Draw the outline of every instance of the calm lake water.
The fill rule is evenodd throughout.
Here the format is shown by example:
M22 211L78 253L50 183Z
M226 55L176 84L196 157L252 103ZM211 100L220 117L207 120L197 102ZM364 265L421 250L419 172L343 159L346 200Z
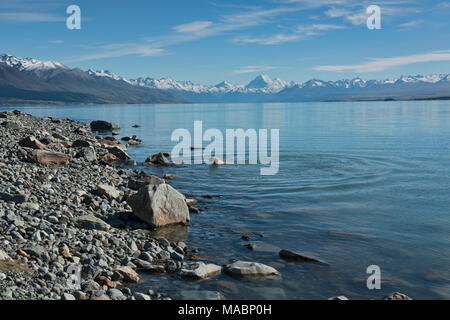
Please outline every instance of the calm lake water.
M281 279L262 281L238 281L224 275L202 282L188 282L163 275L144 276L143 288L158 288L175 298L192 298L202 290L219 291L228 299L324 299L337 295L345 295L351 299L378 299L391 292L399 291L418 299L450 299L450 151L450 102L442 101L421 102L313 103L285 104L129 105L89 106L35 106L16 108L35 115L69 118L85 122L100 119L121 124L120 137L134 134L143 139L143 145L129 148L130 156L142 163L148 155L162 151L171 151L174 145L170 140L173 129L184 128L193 131L194 120L203 120L203 129L250 128L280 128L280 169L276 176L260 176L260 165L234 165L211 168L206 165L187 165L176 168L146 168L149 172L161 176L167 172L178 176L171 184L185 194L208 195L222 195L221 198L205 199L201 204L204 209L199 215L191 215L192 222L189 228L162 231L172 238L186 240L190 249L197 248L206 261L223 264L235 259L261 262L277 268L282 275ZM289 249L324 260L329 263L329 267L305 263L286 263L277 256L280 249ZM382 273L382 290L368 290L366 268L371 265L379 265ZM253 251L246 248L241 236L248 234L256 246Z

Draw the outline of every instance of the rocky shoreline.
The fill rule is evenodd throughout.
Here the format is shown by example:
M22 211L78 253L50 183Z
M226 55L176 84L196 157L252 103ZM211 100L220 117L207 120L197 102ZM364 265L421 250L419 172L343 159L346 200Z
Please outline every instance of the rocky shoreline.
M61 299L65 300L82 299L106 300L145 299L171 299L161 292L133 292L129 285L139 282L140 278L136 270L148 272L164 272L168 269L180 270L186 249L185 243L170 243L166 238L154 238L141 230L150 228L147 224L134 216L126 200L133 192L133 184L146 183L145 179L150 176L136 170L117 167L109 164L120 161L131 161L126 153L126 147L110 136L94 137L89 126L68 119L40 118L15 111L0 113L0 299ZM138 141L136 137L127 140Z
M127 153L127 148L142 143L138 137L122 137L121 142L114 137L120 128L112 123L101 121L84 124L68 119L40 118L17 111L0 113L0 300L140 300L171 299L166 293L151 290L136 293L132 285L140 282L140 273L156 274L169 273L186 280L203 280L224 272L235 279L260 279L282 277L276 269L256 262L238 261L222 266L186 258L191 254L184 242L171 242L163 237L151 236L148 230L171 224L189 224L189 212L200 212L195 199L188 199L167 183L173 176L160 178L136 169L136 164ZM280 258L293 262L326 263L282 249ZM170 154L160 153L147 158L145 165L170 165ZM392 298L410 298L395 293ZM108 134L93 136L98 131ZM340 296L332 299L347 299Z

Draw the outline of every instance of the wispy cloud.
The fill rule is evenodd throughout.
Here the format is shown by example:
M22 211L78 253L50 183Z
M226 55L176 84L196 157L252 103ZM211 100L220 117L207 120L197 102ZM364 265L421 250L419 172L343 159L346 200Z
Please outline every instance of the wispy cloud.
M354 65L327 65L314 67L314 70L323 71L340 72L349 71L361 73L373 72L377 72L396 67L418 63L450 61L450 50L446 50L442 51L435 51L428 53L405 56L400 56L388 58L372 58L370 61Z
M345 21L355 25L361 25L365 23L367 18L366 8L371 4L376 4L380 6L381 12L383 18L397 18L409 15L409 14L420 13L420 10L413 6L413 1L409 0L390 0L380 1L373 3L366 1L337 1L324 12L325 16L332 18L341 18Z
M345 26L326 24L315 24L311 25L300 25L295 28L294 31L289 34L281 34L271 35L263 37L237 37L231 40L234 42L242 44L253 43L263 45L276 45L300 40L323 34L323 32L330 30L345 29Z
M28 23L35 22L61 22L65 21L65 17L46 13L21 12L6 12L8 13L2 12L4 13L0 13L0 22L8 22L25 23L30 22Z
M54 14L56 8L61 7L61 1L57 0L6 0L4 1L0 1L0 23L26 23L49 22L61 22L65 20L65 12L61 12L61 14Z
M263 65L264 66L243 66L233 70L233 74L239 74L258 73L265 72L276 69L279 69L279 67Z
M424 21L425 20L414 20L416 21L412 21L405 23L399 25L400 29L400 30L405 31L409 30L414 29L422 25Z
M189 23L175 26L173 29L177 32L180 33L196 33L201 32L212 26L214 24L210 21L196 21Z
M167 47L186 42L193 41L215 36L229 32L262 25L273 21L279 15L300 10L298 7L280 7L272 9L251 9L247 11L224 16L216 22L208 21L194 21L189 23L177 25L172 28L174 32L158 37L146 38L143 43L134 43L114 44L95 48L100 52L67 59L64 61L69 62L83 61L106 58L118 57L130 55L149 56L156 56L168 54Z
M132 55L136 55L144 57L153 56L158 56L165 55L169 54L167 50L160 48L156 48L149 45L144 45L136 43L121 43L117 44L110 44L97 47L98 52L91 54L83 55L66 59L64 59L64 63L78 62L82 61L95 60L109 58L114 58Z

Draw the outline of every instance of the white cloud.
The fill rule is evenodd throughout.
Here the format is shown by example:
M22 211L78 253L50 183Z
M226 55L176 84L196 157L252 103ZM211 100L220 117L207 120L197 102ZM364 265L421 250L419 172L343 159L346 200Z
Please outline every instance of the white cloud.
M197 21L186 24L178 25L173 28L176 32L181 33L196 33L204 30L211 26L213 23L210 21Z
M65 21L65 16L60 16L44 13L21 12L6 12L0 13L0 22L15 22L19 23L38 22L61 22Z
M265 72L276 69L279 69L279 67L277 67L264 65L262 66L244 66L240 67L237 69L233 70L233 73L236 74L258 73Z
M399 25L399 26L401 30L407 30L414 29L420 26L424 21L425 20L414 20L416 21L412 21L405 23Z
M279 34L262 37L237 37L232 40L233 42L243 44L253 43L263 45L276 45L301 40L309 37L316 36L321 34L325 31L331 30L344 29L345 27L343 26L327 24L315 24L311 25L301 25L297 26L293 32L289 34Z
M63 61L67 63L70 62L75 62L108 58L113 58L131 55L136 55L144 57L153 56L159 56L168 54L167 50L160 48L156 48L149 45L145 45L134 43L122 43L120 44L110 44L98 47L99 52L91 54L83 55L70 58Z
M445 50L443 51L435 51L429 53L405 56L401 56L388 58L373 58L369 61L364 63L353 65L327 65L315 67L314 69L320 71L342 72L347 71L351 71L360 73L375 72L381 71L399 66L407 65L417 63L431 62L446 61L450 61L450 50Z

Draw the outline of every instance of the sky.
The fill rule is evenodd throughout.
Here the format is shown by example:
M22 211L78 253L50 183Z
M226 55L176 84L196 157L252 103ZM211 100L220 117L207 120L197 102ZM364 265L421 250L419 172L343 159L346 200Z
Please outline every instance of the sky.
M147 77L160 78L168 76L177 80L189 80L196 83L213 85L225 80L235 83L246 83L262 73L285 80L301 82L311 79L333 80L358 77L369 79L396 78L403 75L450 73L450 1L393 0L379 1L343 0L226 0L163 0L94 1L76 0L0 0L0 53L9 53L17 56L59 61L73 68L107 70L128 78ZM77 5L81 10L81 30L68 30L65 20L71 15L66 13L68 5ZM367 24L368 15L366 9L371 5L378 5L381 11L381 29L368 29Z

